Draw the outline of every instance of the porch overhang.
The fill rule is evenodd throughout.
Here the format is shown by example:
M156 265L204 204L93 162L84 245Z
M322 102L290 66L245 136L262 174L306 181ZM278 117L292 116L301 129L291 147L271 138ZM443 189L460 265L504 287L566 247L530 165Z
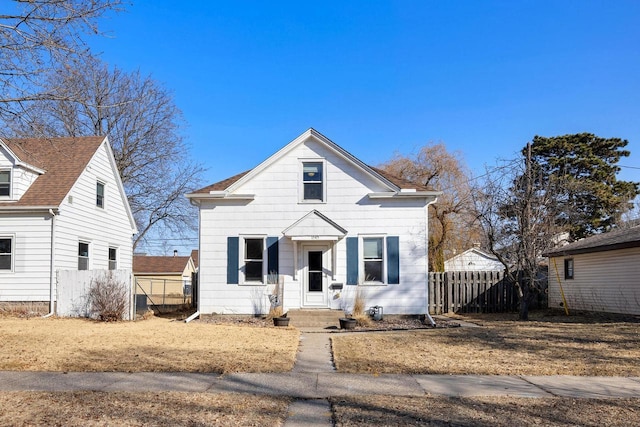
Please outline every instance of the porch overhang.
M284 236L289 238L293 241L337 241L343 238L348 233L345 229L318 211L313 210L292 224L282 232Z

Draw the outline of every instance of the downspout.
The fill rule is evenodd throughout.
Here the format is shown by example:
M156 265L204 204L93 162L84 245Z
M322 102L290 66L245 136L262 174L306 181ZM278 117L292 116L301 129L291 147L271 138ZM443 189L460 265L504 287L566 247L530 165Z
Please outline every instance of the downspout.
M53 209L49 209L49 213L51 216L51 226L50 249L50 296L49 313L42 317L47 318L53 316L55 313L54 289L55 287L55 220L56 214Z
M199 305L200 307L200 266L199 264L198 271L198 298L197 302L198 306L195 313L185 319L184 323L188 323L200 316ZM189 199L191 205L198 207L198 230L201 230L201 222L200 203L193 199ZM200 248L200 239L197 240L199 245L198 250L201 255Z
M429 309L430 299L428 277L429 279L429 266L427 262L425 267L427 280L426 287L426 317L430 323L432 327L436 327L436 323L429 313ZM429 220L428 216L429 216L428 212L429 206L437 201L437 196L433 200L427 203L425 210L426 215L425 246L427 249L427 260L428 260L429 243L428 228L429 230L428 224Z

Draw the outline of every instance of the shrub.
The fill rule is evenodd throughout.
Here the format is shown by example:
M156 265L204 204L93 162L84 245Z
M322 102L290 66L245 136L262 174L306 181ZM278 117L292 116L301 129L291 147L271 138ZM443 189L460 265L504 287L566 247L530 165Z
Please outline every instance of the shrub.
M102 321L118 321L123 319L127 311L128 303L128 298L127 285L114 278L110 271L107 275L92 279L91 285L88 296L91 312L96 318Z

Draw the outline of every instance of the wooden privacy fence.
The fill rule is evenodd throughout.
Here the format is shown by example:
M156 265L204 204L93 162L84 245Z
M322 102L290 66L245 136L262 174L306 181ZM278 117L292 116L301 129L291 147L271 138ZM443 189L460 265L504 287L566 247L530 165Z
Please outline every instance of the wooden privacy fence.
M516 287L504 278L504 272L494 271L459 271L455 272L429 272L429 313L434 314L441 314L450 312L463 313L481 312L486 313L509 312L518 310L518 297Z

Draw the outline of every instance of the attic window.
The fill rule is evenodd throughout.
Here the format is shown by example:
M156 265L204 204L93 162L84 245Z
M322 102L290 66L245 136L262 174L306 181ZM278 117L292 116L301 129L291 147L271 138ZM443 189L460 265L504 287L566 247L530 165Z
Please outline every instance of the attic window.
M104 208L105 186L105 184L99 181L97 181L96 186L96 206L100 208Z
M324 202L324 166L323 162L303 162L302 166L302 171L303 177L302 181L303 185L303 201Z
M11 170L0 170L0 197L9 197L11 194Z

